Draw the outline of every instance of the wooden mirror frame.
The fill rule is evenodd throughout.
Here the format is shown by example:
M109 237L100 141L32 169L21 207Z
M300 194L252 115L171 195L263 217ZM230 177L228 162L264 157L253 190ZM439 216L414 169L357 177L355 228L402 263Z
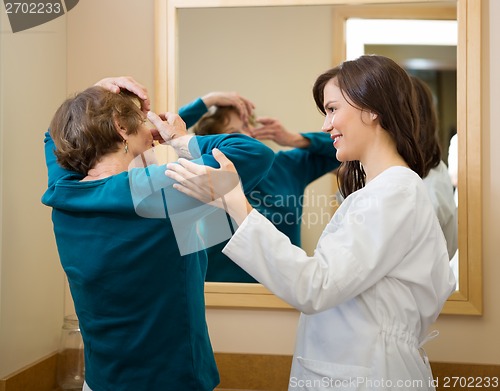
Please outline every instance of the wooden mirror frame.
M366 16L372 18L399 18L430 19L438 6L452 18L456 15L458 24L457 64L458 152L460 158L458 175L459 201L459 289L446 301L442 314L482 315L482 236L481 117L481 0L292 0L155 0L155 106L177 112L178 17L177 10L187 8L325 5L338 5L333 13L333 29L335 50L332 66L345 58L345 20L352 16ZM278 298L260 284L226 283L206 282L205 287L206 307L292 309L289 305ZM387 14L387 8L377 8L382 5L390 6L391 12ZM351 5L358 5L355 10Z

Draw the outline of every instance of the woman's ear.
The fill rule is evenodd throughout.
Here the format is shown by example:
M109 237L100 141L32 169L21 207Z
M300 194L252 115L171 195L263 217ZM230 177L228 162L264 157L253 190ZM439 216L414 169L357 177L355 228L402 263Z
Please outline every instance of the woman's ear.
M120 124L119 120L115 118L113 121L116 131L120 134L123 139L126 140L128 136L127 129L123 126Z
M370 115L371 113L371 117L372 121L376 120L378 117L379 116L375 113L371 112Z

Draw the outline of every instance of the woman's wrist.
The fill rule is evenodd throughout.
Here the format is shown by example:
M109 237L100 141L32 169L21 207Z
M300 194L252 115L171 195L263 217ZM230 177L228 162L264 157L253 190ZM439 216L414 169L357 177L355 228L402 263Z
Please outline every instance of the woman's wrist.
M188 135L184 135L180 137L173 137L168 143L175 151L179 157L180 158L184 158L190 160L193 158L191 153L189 149L189 143L194 136L195 135L189 134Z
M309 139L305 137L298 133L296 134L295 134L292 140L292 146L295 148L307 148L309 147L311 143Z
M253 207L249 203L245 196L244 203L240 202L233 202L227 207L226 211L232 218L236 223L238 227L242 224L249 214L253 211Z
M209 93L201 97L201 99L207 108L207 109L216 104L216 95L213 93Z

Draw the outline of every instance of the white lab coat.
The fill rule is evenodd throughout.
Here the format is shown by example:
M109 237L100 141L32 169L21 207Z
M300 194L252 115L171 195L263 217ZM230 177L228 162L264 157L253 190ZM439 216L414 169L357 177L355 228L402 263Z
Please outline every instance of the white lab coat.
M288 390L432 390L432 374L418 350L427 335L429 326L435 321L445 301L454 289L455 280L449 265L445 240L422 181L412 170L402 167L392 167L377 176L362 189L347 197L323 232L313 256L309 256L301 249L295 246L267 220L255 210L251 212L228 243L223 252L277 295L302 312L298 328L296 346ZM415 387L408 387L410 381Z
M423 180L426 187L442 230L446 239L450 261L455 254L458 248L458 234L457 209L454 197L454 190L447 167L442 160L438 166L430 170L428 174Z

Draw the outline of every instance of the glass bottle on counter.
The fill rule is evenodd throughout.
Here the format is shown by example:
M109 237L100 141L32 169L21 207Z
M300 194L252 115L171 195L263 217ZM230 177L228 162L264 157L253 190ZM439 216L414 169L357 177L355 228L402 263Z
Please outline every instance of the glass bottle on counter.
M61 333L61 337L59 350L57 372L57 384L61 391L81 391L84 383L84 365L83 342L79 326L79 322L77 316L73 314L64 317L64 321Z

